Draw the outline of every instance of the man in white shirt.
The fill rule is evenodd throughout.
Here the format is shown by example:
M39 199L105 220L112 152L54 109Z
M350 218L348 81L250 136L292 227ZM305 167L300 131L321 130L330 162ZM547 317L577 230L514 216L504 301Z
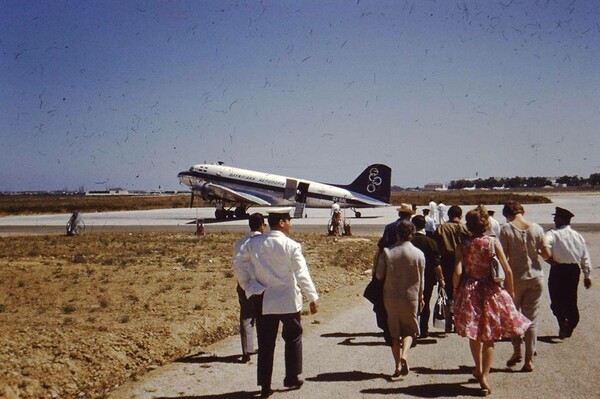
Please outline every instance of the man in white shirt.
M584 273L584 286L588 289L592 286L591 273L591 260L583 237L570 227L570 221L574 214L564 208L556 207L554 218L555 228L546 233L546 240L553 256L548 261L551 265L548 286L551 302L551 308L559 324L559 338L563 339L571 336L579 321L579 313L577 303L577 292L581 271Z
M242 362L246 363L250 361L250 355L254 353L254 338L253 329L256 317L256 307L253 300L247 298L244 290L241 286L245 286L247 282L253 278L253 271L246 267L240 267L239 269L234 267L235 272L238 283L237 287L238 299L240 306L240 332L242 352ZM249 226L251 231L246 235L235 243L233 254L234 258L239 252L242 246L253 237L262 234L266 226L263 215L259 213L253 213L249 218ZM237 266L249 266L245 264Z
M500 223L495 219L494 218L495 211L491 210L488 210L489 219L489 229L484 233L489 236L499 237L501 228Z
M436 203L433 199L430 199L430 200L429 204L428 204L431 217L433 218L435 223L441 223L439 220L438 211L438 207Z
M268 221L270 229L269 233L256 236L246 242L234 259L235 268L247 268L253 271L253 278L244 285L246 296L259 295L259 311L257 321L258 345L258 383L261 387L261 398L267 398L272 394L271 385L274 352L279 322L283 324L282 336L285 342L285 372L284 386L291 389L299 389L304 381L298 378L302 371L302 330L300 313L303 305L302 290L310 303L310 312L314 315L318 310L318 295L301 251L301 245L288 237L291 226L290 207L269 210Z
M445 203L444 205L443 202L440 202L437 207L438 215L438 223L441 224L445 223L448 219L447 220L446 209Z
M431 237L435 231L436 229L436 224L434 219L430 215L430 209L426 208L422 210L423 216L425 220L425 226L424 228L427 236Z

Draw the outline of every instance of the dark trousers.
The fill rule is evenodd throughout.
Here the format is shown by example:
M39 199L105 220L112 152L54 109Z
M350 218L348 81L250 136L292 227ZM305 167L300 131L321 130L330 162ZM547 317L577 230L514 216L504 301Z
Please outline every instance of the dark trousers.
M557 319L560 329L569 334L574 330L579 321L579 313L577 303L577 291L581 272L578 264L555 264L551 266L548 283L548 287L551 303L551 310Z
M430 316L430 302L432 295L433 289L437 280L435 278L431 279L426 278L424 285L424 306L419 317L420 331L421 334L425 334L428 333L429 322Z
M302 373L302 330L300 313L280 314L262 314L262 299L260 302L260 313L257 319L258 351L258 366L257 381L258 385L265 387L270 387L271 383L273 368L274 353L279 325L279 321L283 324L282 336L285 343L285 379L294 380Z

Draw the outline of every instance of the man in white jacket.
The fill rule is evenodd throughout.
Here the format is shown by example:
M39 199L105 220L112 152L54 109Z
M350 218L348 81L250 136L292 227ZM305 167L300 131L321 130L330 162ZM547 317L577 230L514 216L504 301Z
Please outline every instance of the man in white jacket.
M238 282L237 289L238 299L240 306L240 333L242 352L242 362L246 363L251 360L250 355L254 353L254 337L253 330L256 319L256 307L254 301L246 297L245 291L242 287L254 276L253 270L246 268L242 269L234 269ZM237 255L244 244L253 237L263 233L266 226L263 215L259 213L253 213L249 218L249 226L251 231L235 243L233 253L233 258Z
M253 237L244 244L234 259L234 268L251 270L254 276L243 285L247 297L259 295L257 303L259 309L257 321L258 347L258 383L261 387L261 398L267 398L272 394L271 385L274 352L279 322L283 325L282 336L285 342L285 372L284 387L298 390L304 382L298 377L302 372L302 330L300 313L303 305L302 290L310 303L311 315L318 311L318 295L301 251L301 245L288 237L291 226L290 208L270 209L268 217L270 232Z

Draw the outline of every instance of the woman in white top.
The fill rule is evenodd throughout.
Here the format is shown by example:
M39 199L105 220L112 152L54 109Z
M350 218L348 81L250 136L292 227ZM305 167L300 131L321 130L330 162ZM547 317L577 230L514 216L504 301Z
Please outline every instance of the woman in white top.
M525 341L525 361L521 370L525 372L533 371L532 357L536 351L537 339L537 321L543 289L543 273L539 255L546 259L552 256L547 246L543 229L537 224L527 221L524 217L524 210L522 205L514 201L509 201L504 206L502 212L508 223L502 226L499 237L505 254L513 273L514 290L515 294L514 302L516 306L532 323L524 335ZM522 360L521 337L513 337L512 341L514 350L512 356L507 362L507 367L513 367Z

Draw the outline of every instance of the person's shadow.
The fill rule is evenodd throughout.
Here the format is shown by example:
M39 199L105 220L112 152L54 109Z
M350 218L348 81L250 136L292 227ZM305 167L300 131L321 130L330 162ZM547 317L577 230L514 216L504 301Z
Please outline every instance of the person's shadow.
M242 363L241 359L241 355L218 356L216 355L204 352L199 352L199 353L182 357L175 360L176 363L206 364L209 363L231 363L229 364L238 363Z
M326 333L321 335L321 337L328 338L346 338L336 344L338 345L347 346L386 346L385 341L355 341L355 338L370 337L376 338L383 337L383 333L371 332L361 332L353 333L337 332L332 333Z
M326 373L318 374L317 376L313 377L306 378L307 381L324 382L353 382L370 380L379 379L388 379L388 375L380 373L370 373L354 370L352 371L338 372Z
M403 387L385 388L374 388L366 389L359 391L363 394L396 395L401 394L413 397L429 398L448 397L471 396L481 396L481 389L474 387L468 387L458 383L433 383L431 384L415 385Z
M237 392L232 392L220 394L198 395L185 396L165 397L156 397L156 399L252 399L260 397L260 391L249 392L247 391L235 391Z

